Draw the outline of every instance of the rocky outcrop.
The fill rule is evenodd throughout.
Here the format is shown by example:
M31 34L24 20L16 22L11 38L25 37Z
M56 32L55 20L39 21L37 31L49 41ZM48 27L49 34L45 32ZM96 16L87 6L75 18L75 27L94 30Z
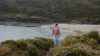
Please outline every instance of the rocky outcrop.
M27 17L23 16L21 17L0 17L0 21L5 22L18 22L31 23L66 23L71 24L69 23L78 24L100 24L100 19L97 19L93 18L95 19L91 18L93 19L83 20L76 20L62 19L46 19L39 17ZM17 25L19 25L18 23Z

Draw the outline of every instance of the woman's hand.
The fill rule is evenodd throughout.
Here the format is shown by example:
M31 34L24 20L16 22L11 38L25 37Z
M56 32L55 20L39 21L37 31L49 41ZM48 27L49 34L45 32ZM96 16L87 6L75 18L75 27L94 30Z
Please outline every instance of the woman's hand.
M53 38L54 31L54 27L52 30L52 36Z
M59 37L60 39L60 34Z

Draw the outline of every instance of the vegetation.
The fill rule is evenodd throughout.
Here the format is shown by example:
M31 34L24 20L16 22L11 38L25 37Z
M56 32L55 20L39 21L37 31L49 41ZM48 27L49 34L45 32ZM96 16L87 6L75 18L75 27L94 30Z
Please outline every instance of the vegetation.
M100 56L100 44L98 43L100 43L99 39L100 41L100 36L98 31L97 30L93 30L89 32L84 34L81 36L66 36L64 39L57 43L58 44L54 47L53 48L54 44L53 39L46 38L40 37L36 37L33 39L20 39L15 41L13 40L8 40L1 42L0 49L0 56L6 56L6 55L10 56L8 55L13 56L31 56L35 55L36 56L46 55L50 56L48 55L53 56Z
M98 38L99 34L99 32L95 30L90 31L88 34L87 34L89 38L94 38L94 39Z
M100 1L98 0L0 0L0 13L1 15L8 14L12 13L13 15L18 14L26 14L28 16L34 15L37 16L41 16L45 18L54 19L84 19L82 18L86 19L95 18L100 18Z
M54 44L52 39L47 39L40 37L41 38L36 37L33 41L33 44L39 49L49 51L49 49L51 46L52 48Z
M90 56L90 53L85 50L81 47L75 46L71 46L67 48L62 48L58 50L54 51L51 50L47 53L50 55L52 55L53 52L53 56Z
M100 46L98 38L99 40L99 34L97 33L100 33L96 30L93 30L89 32L84 34L81 36L66 36L65 39L59 42L56 47L50 49L50 50L47 54L47 55L56 56L100 56ZM92 37L88 36L91 35L92 35Z
M1 49L0 54L2 56L2 54L5 55L12 55L13 56L14 53L14 56L18 56L16 55L20 56L18 55L23 56L31 56L35 55L36 56L45 54L48 50L49 52L49 48L53 46L53 40L48 38L38 37L37 37L33 39L22 39L14 41L15 40L7 40L3 42L1 42L0 51ZM41 52L38 51L45 51L41 53ZM8 49L8 51L5 50ZM4 49L4 50L3 51L3 49Z

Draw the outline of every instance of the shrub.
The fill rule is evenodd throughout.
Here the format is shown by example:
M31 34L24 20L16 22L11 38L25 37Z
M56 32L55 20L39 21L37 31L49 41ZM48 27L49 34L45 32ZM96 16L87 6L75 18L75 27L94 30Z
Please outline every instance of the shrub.
M14 49L18 48L16 46L16 42L13 40L7 40L2 42L1 41L1 46L4 46L2 45L7 46L11 48Z
M66 41L63 41L59 42L61 46L65 46L63 47L67 46L65 42Z
M67 45L71 45L71 38L67 38L69 39L65 38L64 40Z
M90 38L90 41L92 45L96 45L97 41L93 38Z
M22 53L24 51L22 50L15 50L15 53L18 54Z
M87 36L83 36L79 39L83 42L87 42L88 38Z
M30 44L27 50L26 50L30 56L34 56L32 55L37 56L38 56L37 48L33 45L30 46Z
M89 52L85 51L87 50L81 49L78 47L72 47L70 51L69 52L68 56L90 56Z
M51 50L46 54L54 56L90 56L89 52L88 52L82 48L77 46L71 46L68 48L62 48L58 50L54 51ZM53 54L54 55L52 55L52 54Z
M45 43L45 42L39 39L35 39L33 43L38 49L43 49L41 50L45 49L46 44Z
M94 38L94 39L98 38L99 34L100 33L96 30L93 30L89 32L88 35L89 38Z
M96 39L99 44L100 42L100 37L99 35L97 39Z
M33 45L35 44L32 44L31 39L30 42L26 43L25 40L16 40L18 41L11 40L7 40L1 43L2 46L5 46L9 47L13 50L11 51L15 51L16 54L20 54L24 52L27 52L25 53L29 55L27 56L32 56L33 55L38 56L37 48Z
M15 41L13 40L8 40L1 42L1 45L8 44L8 43L15 44Z
M60 45L65 47L69 45L76 44L74 43L79 42L76 40L78 39L72 36L70 36L72 37L68 36L64 38L65 39L61 41L56 45Z
M46 49L47 49L54 46L54 42L53 39L40 37L38 38L41 39L41 40L46 42Z
M79 39L83 36L76 36L77 39Z
M38 56L38 50L42 50L40 51L44 50L45 52L44 53L46 53L47 50L48 52L50 47L53 47L54 44L53 39L45 38L41 37L37 37L33 39L25 39L27 40L22 39L14 41L15 40L8 40L1 42L1 46L5 46L11 48L11 52L12 51L16 54L22 54L23 53L28 55L29 56L34 56L32 55L37 56Z
M43 50L47 50L48 51L50 47L53 47L53 43L54 45L53 39L46 38L40 37L36 37L35 39L34 37L33 43L37 48Z
M16 45L17 49L22 49L24 52L27 48L27 44L23 41L19 40L17 42L16 40Z
M72 43L73 37L69 37L69 36L64 39L64 40L67 45L71 45Z
M15 50L18 49L26 50L27 46L27 44L23 41L19 40L17 41L11 40L7 40L3 42L1 42L1 45L4 45L9 47Z
M33 39L27 39L25 40L17 40L16 42L17 48L16 53L18 53L27 52L25 53L29 55L27 56L33 56L31 55L38 56L38 54L37 49L33 43L32 44Z

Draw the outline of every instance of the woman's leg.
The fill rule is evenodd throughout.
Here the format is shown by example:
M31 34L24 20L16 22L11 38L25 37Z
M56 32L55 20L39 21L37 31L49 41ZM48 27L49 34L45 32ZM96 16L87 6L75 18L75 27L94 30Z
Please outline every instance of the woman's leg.
M53 35L54 39L54 47L56 44L56 35Z
M58 39L59 39L59 35L58 34L56 38L57 42L59 42Z
M54 39L54 47L57 43L59 38L59 35L53 35Z

